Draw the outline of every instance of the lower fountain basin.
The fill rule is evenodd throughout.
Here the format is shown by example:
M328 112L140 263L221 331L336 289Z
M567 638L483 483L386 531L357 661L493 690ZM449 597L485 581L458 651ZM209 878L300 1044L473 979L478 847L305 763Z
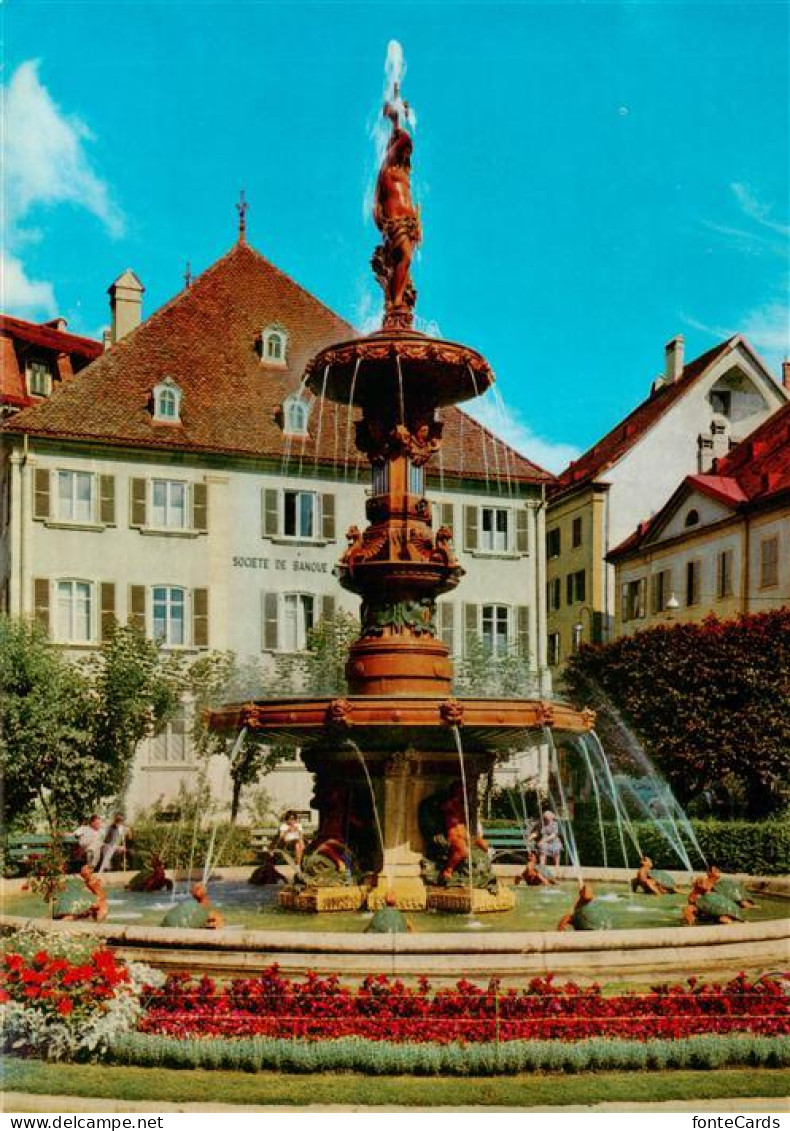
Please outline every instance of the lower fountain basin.
M331 748L352 737L366 751L394 752L412 747L424 752L455 750L452 727L459 727L465 753L513 749L523 745L525 732L535 732L547 727L563 733L587 733L595 722L594 711L579 711L564 703L534 699L524 700L504 700L476 698L441 699L430 696L365 696L263 700L229 705L208 714L210 729L233 733L244 727L271 742L291 742L305 748L320 746Z

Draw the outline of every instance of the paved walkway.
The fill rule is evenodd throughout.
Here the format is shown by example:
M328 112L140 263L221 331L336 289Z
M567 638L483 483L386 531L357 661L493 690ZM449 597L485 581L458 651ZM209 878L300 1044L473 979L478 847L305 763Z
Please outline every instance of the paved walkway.
M136 1102L54 1095L38 1095L8 1091L4 1096L4 1110L9 1113L60 1113L71 1114L95 1112L103 1114L133 1112L163 1114L170 1112L272 1112L413 1112L419 1110L430 1112L534 1112L539 1113L610 1112L690 1112L708 1115L718 1113L785 1113L790 1111L790 1101L777 1098L740 1098L699 1101L672 1101L657 1103L604 1103L593 1105L522 1107L487 1106L483 1107L436 1107L424 1108L389 1106L319 1106L311 1107L242 1105L203 1103Z

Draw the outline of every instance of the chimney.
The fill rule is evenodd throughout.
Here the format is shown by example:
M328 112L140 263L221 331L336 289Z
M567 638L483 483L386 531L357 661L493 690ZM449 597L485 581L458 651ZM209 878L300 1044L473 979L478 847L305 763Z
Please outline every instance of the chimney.
M682 335L677 335L665 345L665 380L668 385L679 379L683 371L684 365L684 339Z
M790 393L790 360L785 359L782 364L782 386Z
M109 288L111 315L111 339L114 344L138 326L141 320L143 286L132 270L126 269Z

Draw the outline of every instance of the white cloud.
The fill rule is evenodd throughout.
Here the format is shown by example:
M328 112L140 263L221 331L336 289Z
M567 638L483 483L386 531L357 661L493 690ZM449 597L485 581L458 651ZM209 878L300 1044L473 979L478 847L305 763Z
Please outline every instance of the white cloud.
M688 316L682 316L683 322L687 325L707 333L720 340L726 339L738 333L743 334L762 357L771 370L776 374L780 374L782 361L790 356L790 307L784 302L769 302L752 309L745 314L737 326L711 325Z
M53 288L50 282L32 280L27 276L21 260L5 251L0 256L0 308L5 312L14 312L21 316L53 316L58 312Z
M500 396L491 393L463 406L465 411L487 427L511 447L541 467L556 474L581 454L579 449L568 443L554 441L540 437L522 417L519 411L503 401Z
M56 307L52 283L30 280L20 256L21 248L40 237L40 233L30 227L31 214L38 209L68 203L96 217L112 237L119 237L124 230L123 216L113 200L108 185L93 168L85 145L94 139L88 127L75 116L66 114L57 104L40 80L37 61L31 60L19 65L3 91L4 167L3 181L5 224L3 239L8 253L4 261L4 301L6 308L50 314Z
M754 220L760 225L785 236L790 235L790 227L786 224L780 223L772 219L772 206L762 202L747 185L739 182L732 182L730 187L745 215Z

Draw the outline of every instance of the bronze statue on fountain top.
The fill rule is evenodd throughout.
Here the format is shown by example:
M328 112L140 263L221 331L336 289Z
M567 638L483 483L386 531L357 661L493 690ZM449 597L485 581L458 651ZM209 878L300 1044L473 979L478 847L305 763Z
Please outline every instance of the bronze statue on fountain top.
M412 280L410 270L414 253L422 238L419 208L413 204L411 192L411 155L413 147L412 137L400 122L400 111L398 107L399 89L396 83L393 103L386 103L383 112L392 124L392 130L377 179L373 212L374 220L383 237L383 243L376 248L372 260L372 267L384 292L385 300L384 328L408 329L412 324L417 293ZM408 103L402 102L404 122L409 122Z

